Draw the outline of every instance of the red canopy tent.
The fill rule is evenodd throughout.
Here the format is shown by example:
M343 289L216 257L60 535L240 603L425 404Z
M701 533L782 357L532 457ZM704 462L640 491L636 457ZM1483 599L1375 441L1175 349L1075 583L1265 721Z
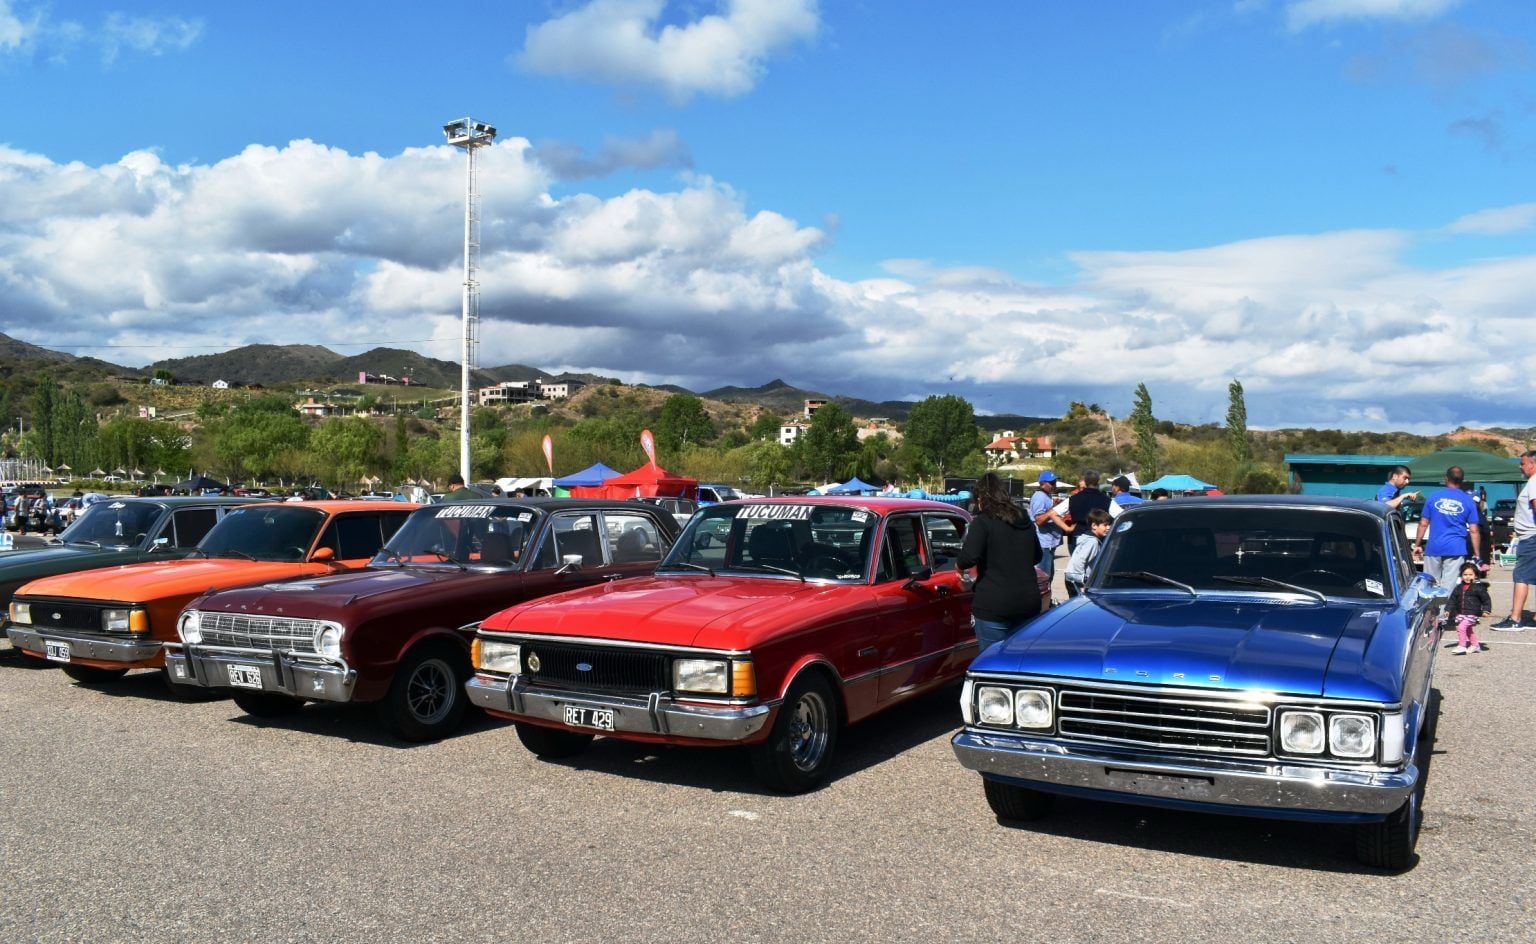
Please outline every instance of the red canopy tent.
M571 492L574 497L620 499L661 496L696 499L698 480L690 478L673 475L652 462L623 475L605 480L601 486L585 487L572 487Z

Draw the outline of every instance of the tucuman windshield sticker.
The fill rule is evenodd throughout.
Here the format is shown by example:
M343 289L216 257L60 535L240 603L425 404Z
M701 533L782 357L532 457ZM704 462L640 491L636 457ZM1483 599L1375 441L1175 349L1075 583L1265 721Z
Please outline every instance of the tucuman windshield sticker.
M115 502L108 506L111 510L119 510L126 507L126 504L122 502Z
M1369 592L1378 595L1383 595L1385 587L1382 583L1373 579L1366 579L1365 584L1365 589Z
M809 521L815 506L803 505L764 505L747 505L741 506L740 517L773 520L794 520Z
M448 518L489 518L495 506L477 506L453 505L444 508L437 512L434 517L439 519Z

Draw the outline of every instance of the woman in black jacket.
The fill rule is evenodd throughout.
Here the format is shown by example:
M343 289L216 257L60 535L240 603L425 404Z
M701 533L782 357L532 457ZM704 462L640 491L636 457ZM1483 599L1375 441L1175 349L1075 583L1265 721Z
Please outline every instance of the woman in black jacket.
M1034 526L1027 513L1013 503L1001 478L990 471L981 477L976 488L976 514L965 535L957 563L961 570L977 567L972 606L976 636L982 650L1010 636L1040 612L1041 596L1034 567L1043 557Z
M1460 580L1452 590L1445 611L1446 618L1454 621L1458 636L1458 644L1452 652L1456 655L1482 651L1474 626L1477 620L1491 612L1490 598L1485 584L1478 579L1478 568L1472 563L1464 563L1460 569Z

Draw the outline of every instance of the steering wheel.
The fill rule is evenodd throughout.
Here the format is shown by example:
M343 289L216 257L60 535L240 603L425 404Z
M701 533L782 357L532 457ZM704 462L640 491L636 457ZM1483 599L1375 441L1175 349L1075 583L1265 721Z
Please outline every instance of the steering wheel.
M827 553L814 554L807 562L806 569L811 572L824 573L829 576L835 576L845 570L846 564L840 557Z
M1301 578L1313 575L1330 578L1328 581L1324 581L1325 585L1331 585L1343 587L1351 586L1357 582L1341 574L1325 568L1313 568L1293 573L1285 579L1289 582L1296 582Z

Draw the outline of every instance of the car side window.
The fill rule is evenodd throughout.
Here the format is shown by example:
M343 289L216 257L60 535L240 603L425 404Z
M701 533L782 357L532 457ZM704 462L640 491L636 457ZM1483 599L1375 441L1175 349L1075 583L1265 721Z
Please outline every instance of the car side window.
M195 546L214 525L217 519L217 511L211 508L178 509L174 514L174 535L167 533L163 536L172 538L171 544L175 547L186 548Z
M659 561L662 555L662 541L655 522L644 515L619 513L604 513L605 532L608 540L609 558L616 563L629 563L651 561Z
M917 516L899 516L890 519L887 525L877 572L877 582L895 579L905 579L926 565L921 531L922 523Z
M337 559L344 560L372 557L383 544L380 527L380 515L340 515L333 519L319 545L331 548Z
M382 540L387 543L411 515L407 512L403 513L388 512L381 516Z
M965 531L965 520L957 516L934 514L925 514L923 519L934 572L955 568L955 560L959 554Z
M605 562L603 532L596 513L587 512L557 514L552 519L534 562L534 569L562 567L566 555L579 555L585 568L602 566Z

